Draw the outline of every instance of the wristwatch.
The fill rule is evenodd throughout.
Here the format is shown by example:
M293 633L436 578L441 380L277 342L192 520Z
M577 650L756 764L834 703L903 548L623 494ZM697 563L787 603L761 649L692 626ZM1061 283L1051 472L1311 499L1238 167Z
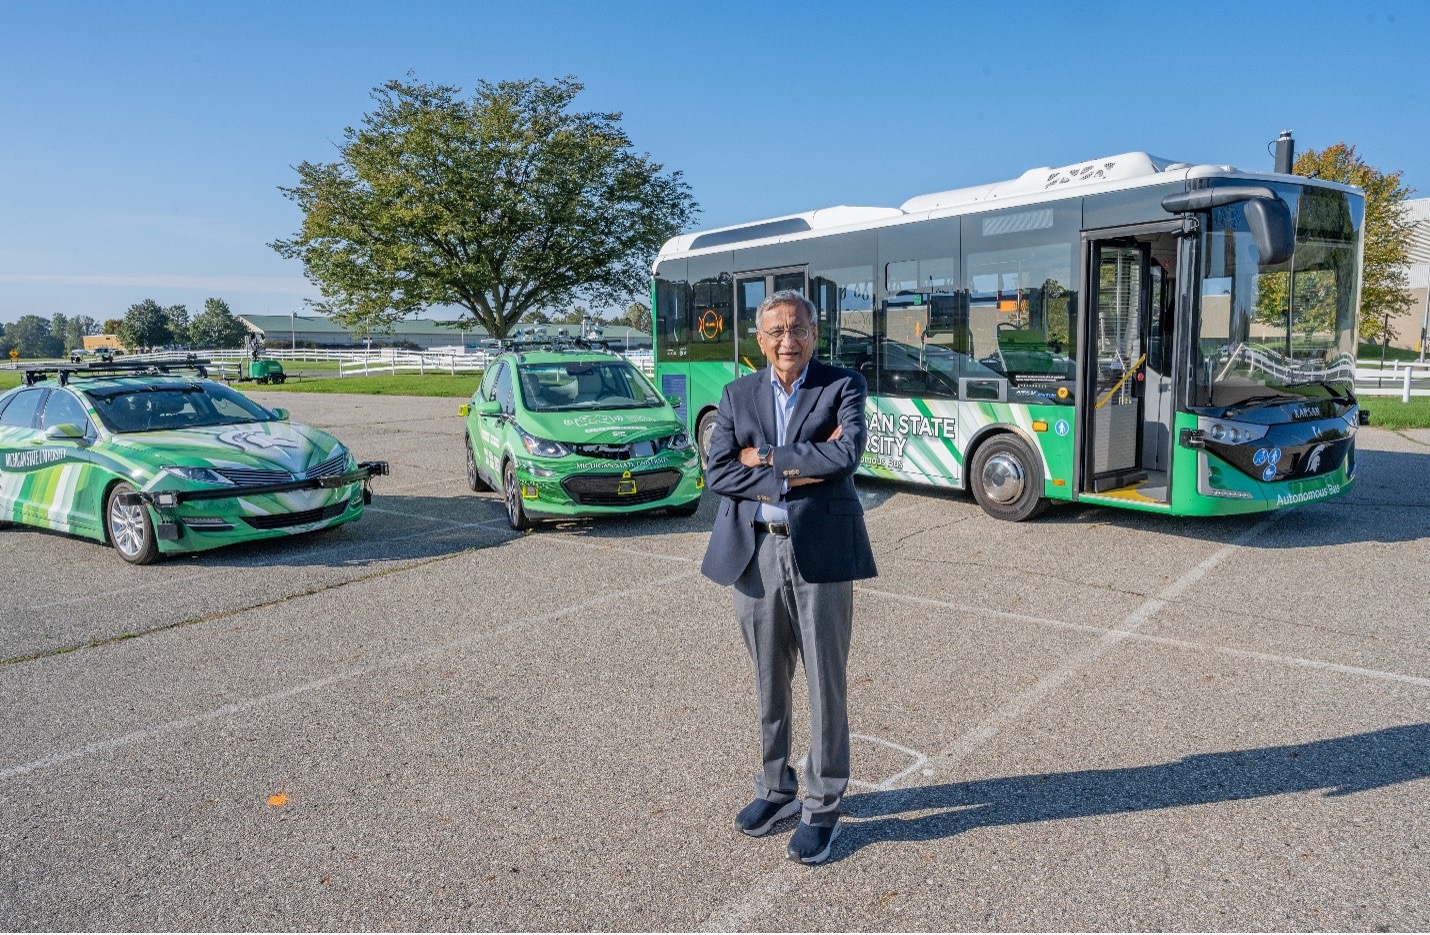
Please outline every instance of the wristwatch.
M760 464L767 466L772 465L773 446L768 444L759 446L756 450L757 458Z

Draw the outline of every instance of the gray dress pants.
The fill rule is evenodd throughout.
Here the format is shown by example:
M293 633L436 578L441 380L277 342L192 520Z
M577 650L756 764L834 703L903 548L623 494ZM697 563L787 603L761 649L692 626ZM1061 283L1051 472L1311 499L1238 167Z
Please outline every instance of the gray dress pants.
M734 587L735 611L755 669L763 765L755 780L757 796L780 804L794 799L798 792L797 776L790 761L792 701L792 683L797 657L803 661L809 691L811 744L807 761L802 821L813 826L832 826L838 819L840 801L850 778L850 757L846 670L852 630L852 582L808 583L799 575L789 538L758 532L756 555Z

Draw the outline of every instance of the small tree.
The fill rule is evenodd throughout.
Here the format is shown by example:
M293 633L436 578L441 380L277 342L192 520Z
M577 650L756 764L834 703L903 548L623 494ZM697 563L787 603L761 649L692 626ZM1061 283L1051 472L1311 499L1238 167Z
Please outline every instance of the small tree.
M189 330L191 342L198 348L239 348L244 346L248 332L242 323L235 318L226 302L220 298L212 297L205 300L203 311L196 316L190 324Z
M165 343L186 344L190 343L190 315L185 305L177 304L164 309L164 313L168 323L170 332L170 340Z
M627 307L622 320L627 326L642 332L651 333L652 327L652 320L651 309L642 302L634 302Z
M122 344L132 352L145 351L170 343L173 337L166 311L150 298L131 306L119 326L118 335Z
M646 288L650 258L664 241L687 225L697 210L682 176L633 151L617 113L571 112L570 107L583 86L571 77L548 83L538 80L481 83L470 101L455 87L392 80L372 93L377 106L359 129L347 128L337 164L299 164L297 185L280 190L304 211L303 225L293 237L270 244L280 255L303 260L306 275L324 295L317 306L349 329L377 330L432 304L456 305L466 311L455 327L477 324L499 338L535 309L561 307L579 295L598 305L614 304Z
M1401 185L1402 171L1385 173L1369 165L1357 155L1355 147L1341 142L1319 151L1308 148L1295 160L1294 172L1299 175L1356 185L1366 193L1364 265L1359 316L1359 331L1363 339L1376 342L1384 337L1386 315L1393 317L1408 310L1413 303L1405 271L1413 226L1404 203L1413 190Z

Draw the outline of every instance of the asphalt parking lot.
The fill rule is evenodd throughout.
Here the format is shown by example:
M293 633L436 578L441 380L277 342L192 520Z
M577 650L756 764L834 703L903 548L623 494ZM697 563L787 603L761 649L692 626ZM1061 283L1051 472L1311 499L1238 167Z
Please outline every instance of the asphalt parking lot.
M466 491L456 401L258 393L392 466L364 520L331 533L208 553L136 569L92 542L13 528L0 532L0 719L0 930L465 929L1426 930L1430 910L1430 433L1362 432L1357 486L1347 497L1260 517L1200 522L1065 505L1026 525L989 520L968 497L871 482L860 486L882 576L858 586L850 680L856 778L833 862L811 869L784 860L787 832L752 840L733 831L732 817L749 799L758 746L750 674L726 592L697 574L715 504L686 520L660 516L509 532L497 496Z

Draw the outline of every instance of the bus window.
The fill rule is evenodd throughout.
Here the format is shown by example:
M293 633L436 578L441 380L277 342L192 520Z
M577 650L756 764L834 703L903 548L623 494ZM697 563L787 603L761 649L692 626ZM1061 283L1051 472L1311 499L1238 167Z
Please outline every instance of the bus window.
M1010 397L1029 396L1072 405L1071 386L1076 374L1075 293L1070 287L1074 280L1073 254L1076 241L1058 242L968 253L964 258L968 300L969 353L973 361L1002 375L1009 383ZM1059 396L1059 387L1070 390Z
M654 336L657 353L672 358L680 357L680 348L691 341L691 324L688 305L689 298L687 284L681 279L656 278L655 287L656 312L654 318L657 327Z
M735 342L732 300L732 281L728 273L701 280L691 285L688 311L691 331L688 358L692 361L710 360L728 362L735 362Z
M811 297L820 313L819 345L816 352L820 358L836 365L861 372L868 379L870 393L875 390L874 367L873 265L810 270Z

